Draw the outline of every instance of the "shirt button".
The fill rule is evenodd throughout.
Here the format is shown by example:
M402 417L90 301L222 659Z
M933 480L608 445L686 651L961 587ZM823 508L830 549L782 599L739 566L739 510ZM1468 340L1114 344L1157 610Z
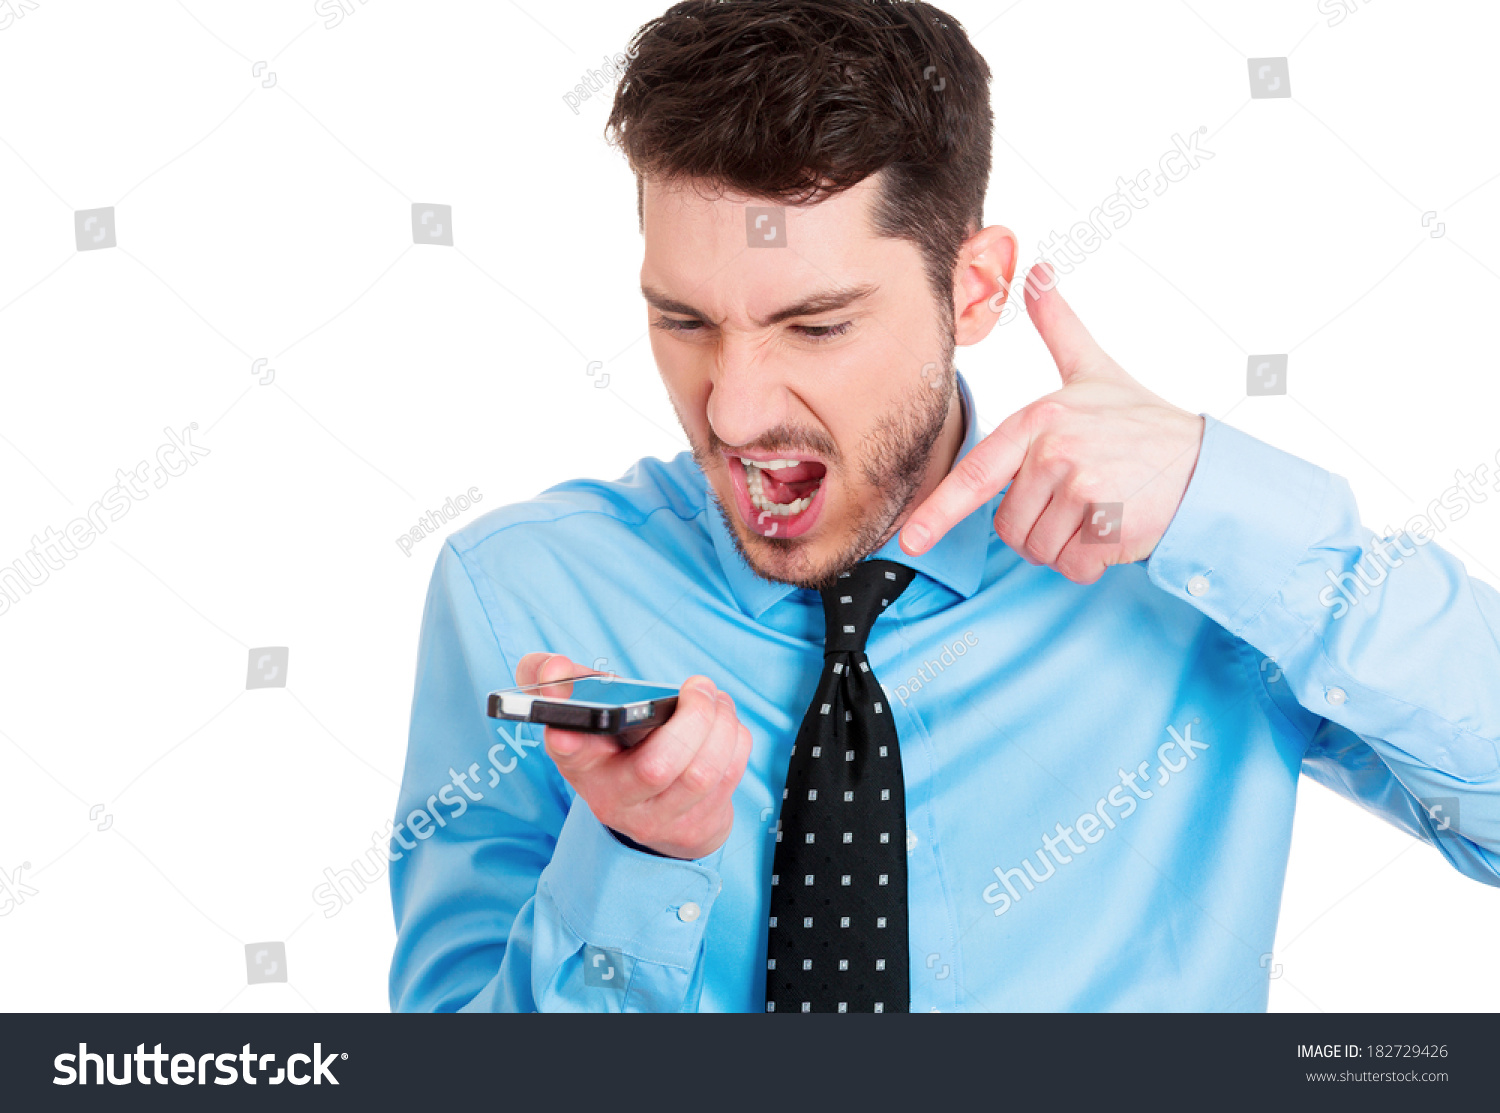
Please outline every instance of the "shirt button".
M1326 694L1326 699L1328 703L1337 706L1344 704L1347 698L1346 692L1341 687L1331 687Z
M1188 580L1187 589L1188 593L1196 597L1200 597L1206 594L1209 590L1210 585L1208 579L1201 575L1195 575Z
M683 904L678 911L678 917L681 921L690 923L695 921L701 916L701 908L697 903L689 901Z

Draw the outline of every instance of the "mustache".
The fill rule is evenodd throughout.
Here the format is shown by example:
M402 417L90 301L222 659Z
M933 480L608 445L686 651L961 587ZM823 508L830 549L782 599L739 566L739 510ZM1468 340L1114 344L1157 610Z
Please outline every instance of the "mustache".
M710 432L708 456L713 457L723 454L735 455L739 452L757 452L813 455L824 461L836 464L841 457L837 448L830 439L822 437L764 437L754 443L732 446Z

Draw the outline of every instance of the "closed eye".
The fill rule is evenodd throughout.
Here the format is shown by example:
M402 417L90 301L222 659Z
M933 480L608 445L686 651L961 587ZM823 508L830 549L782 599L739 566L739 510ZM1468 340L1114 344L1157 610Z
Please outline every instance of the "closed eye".
M653 321L653 326L664 331L678 333L696 331L703 326L701 321L693 320L682 320L660 316Z
M844 335L852 326L852 322L844 322L834 325L791 326L796 329L801 330L803 335L812 340L832 339Z
M845 335L853 324L852 320L836 324L826 325L795 325L789 326L805 339L815 342L831 340ZM687 334L699 332L705 327L702 321L695 319L682 319L660 316L653 321L653 326L665 332Z

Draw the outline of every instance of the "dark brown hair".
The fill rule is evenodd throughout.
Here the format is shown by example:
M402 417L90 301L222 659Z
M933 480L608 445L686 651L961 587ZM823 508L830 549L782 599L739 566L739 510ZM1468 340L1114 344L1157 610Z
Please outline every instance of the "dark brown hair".
M702 178L724 189L793 206L842 191L882 171L874 213L875 233L914 242L950 327L954 268L963 239L983 226L983 202L991 165L993 118L989 100L990 70L957 21L929 4L908 0L684 0L638 30L605 127L609 140L622 149L637 177L640 215L643 178Z

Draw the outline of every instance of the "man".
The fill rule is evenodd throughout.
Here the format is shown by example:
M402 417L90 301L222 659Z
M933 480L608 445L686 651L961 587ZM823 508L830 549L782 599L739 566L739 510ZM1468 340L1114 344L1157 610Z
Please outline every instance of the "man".
M1014 280L1016 237L981 220L990 160L989 70L954 20L926 4L825 0L708 3L692 0L641 29L609 123L637 174L645 251L641 279L656 362L693 453L645 459L614 483L579 479L484 516L445 543L426 603L391 878L398 937L389 986L396 1010L928 1011L1026 1009L1263 1010L1300 771L1429 842L1467 876L1500 885L1500 596L1425 538L1373 539L1343 479L1151 394L1104 354L1038 267L1025 283L1024 306L1057 362L1061 388L984 433L952 352L989 334ZM673 718L631 748L611 738L487 719L487 692L598 671L684 685ZM1378 552L1402 563L1371 583L1358 562Z

